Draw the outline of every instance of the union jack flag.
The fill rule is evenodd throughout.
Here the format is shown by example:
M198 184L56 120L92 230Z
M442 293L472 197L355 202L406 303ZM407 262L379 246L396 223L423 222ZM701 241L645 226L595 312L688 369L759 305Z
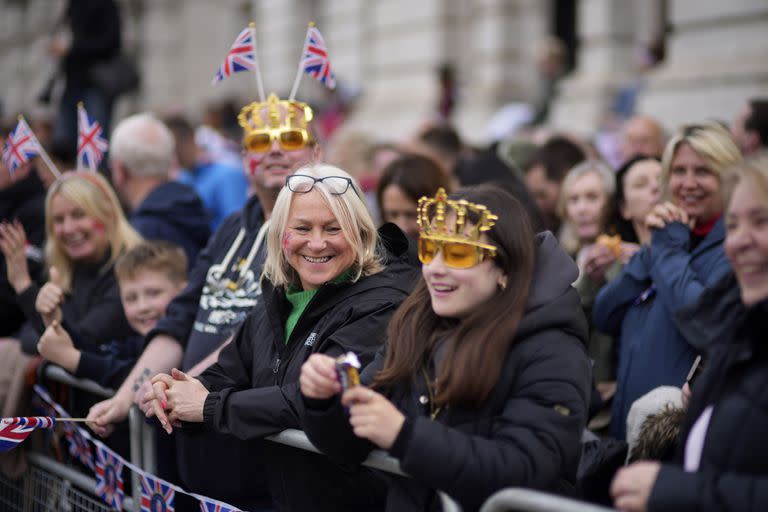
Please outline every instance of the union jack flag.
M44 416L38 417L13 417L0 419L0 454L11 450L17 446L29 436L31 432L38 428L52 428L55 424L55 418Z
M68 422L64 422L62 423L66 439L69 441L69 453L73 458L78 460L84 465L94 471L95 467L92 451L89 442L79 428Z
M104 446L97 444L97 454L96 471L97 483L95 491L105 502L109 506L121 512L124 496L124 486L122 477L123 461Z
M103 130L98 121L93 120L89 117L85 108L82 104L78 104L78 134L77 157L77 165L78 169L88 168L94 172L97 168L108 148L107 140L102 136Z
M234 73L256 69L257 65L255 57L255 46L252 28L248 27L241 31L226 56L220 68L216 72L212 81L212 86L222 81Z
M240 512L240 510L231 506L217 501L211 500L202 500L201 498L200 505L201 512Z
M41 149L39 142L24 119L20 119L17 125L14 129L7 137L3 151L2 158L10 174L13 175L18 168L32 158L40 153Z
M328 56L327 47L323 38L320 32L314 25L310 25L308 29L303 51L301 66L304 73L308 74L325 85L330 89L335 89L335 79Z
M142 512L174 512L174 506L175 490L170 484L145 473L141 475L140 479L141 487L141 496L140 503Z

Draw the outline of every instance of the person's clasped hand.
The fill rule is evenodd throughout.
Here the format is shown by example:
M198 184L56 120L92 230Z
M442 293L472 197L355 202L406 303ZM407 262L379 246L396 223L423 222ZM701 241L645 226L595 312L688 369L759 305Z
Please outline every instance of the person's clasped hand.
M682 223L692 229L694 219L690 218L686 211L670 202L665 202L655 206L647 216L645 221L646 225L649 229L663 229L666 225L676 221Z
M152 378L152 391L145 395L142 405L142 409L147 417L156 416L164 429L168 434L172 433L174 427L179 427L182 421L189 422L202 422L204 418L203 412L205 401L209 393L200 381L175 368L169 374L159 374Z

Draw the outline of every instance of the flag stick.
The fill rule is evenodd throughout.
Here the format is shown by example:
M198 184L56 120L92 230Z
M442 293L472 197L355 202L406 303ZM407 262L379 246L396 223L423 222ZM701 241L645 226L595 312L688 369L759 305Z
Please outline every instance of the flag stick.
M309 28L313 27L315 25L314 22L309 22L308 27L307 36L305 36L305 41L302 50L298 66L297 73L288 101L293 101L297 92L301 79L303 75L303 66L304 56L305 50L307 46L307 37L309 32Z
M255 66L254 67L254 72L257 84L260 100L262 103L266 101L265 92L260 72L260 68L258 63L257 54L256 31L254 22L250 22L249 27L253 43L253 54Z
M76 418L62 417L58 417L53 419L57 422L85 422L88 420L85 418Z
M30 132L31 136L35 141L39 149L39 156L42 158L49 170L57 179L61 177L61 174L57 168L50 159L42 145L37 138L34 133L30 127ZM19 120L24 122L28 127L28 124L22 115L19 115Z

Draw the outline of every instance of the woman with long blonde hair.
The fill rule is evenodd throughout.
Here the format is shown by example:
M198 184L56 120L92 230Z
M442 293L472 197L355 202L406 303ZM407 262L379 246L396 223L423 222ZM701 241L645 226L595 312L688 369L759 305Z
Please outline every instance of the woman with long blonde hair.
M53 320L65 321L87 340L97 343L120 339L130 334L131 330L124 315L113 270L115 259L141 241L141 236L128 224L115 193L105 179L96 173L79 171L66 173L49 188L46 200L46 235L45 257L49 275L49 281L41 287L36 286L22 269L14 284L20 304L28 321L18 335L26 352L34 353L39 336ZM10 238L14 247L24 243L23 232L17 232ZM11 253L19 248L5 247Z

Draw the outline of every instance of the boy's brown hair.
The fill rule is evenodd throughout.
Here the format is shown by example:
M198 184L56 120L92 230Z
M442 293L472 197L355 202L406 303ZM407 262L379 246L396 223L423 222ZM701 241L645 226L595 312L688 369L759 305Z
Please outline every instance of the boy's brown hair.
M164 274L172 282L177 284L187 280L187 258L183 250L178 246L169 242L156 240L158 241L145 241L129 250L119 258L115 264L115 273L118 281L134 279L138 273L144 270L150 270Z

